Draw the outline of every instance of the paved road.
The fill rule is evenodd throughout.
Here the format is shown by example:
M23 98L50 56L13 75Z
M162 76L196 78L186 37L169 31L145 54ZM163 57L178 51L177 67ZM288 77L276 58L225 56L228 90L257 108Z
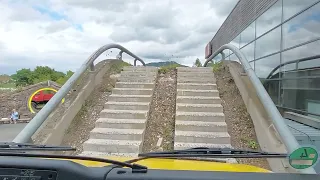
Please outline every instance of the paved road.
M0 124L0 142L9 141L11 142L16 136L27 124L28 123L21 123L17 124Z

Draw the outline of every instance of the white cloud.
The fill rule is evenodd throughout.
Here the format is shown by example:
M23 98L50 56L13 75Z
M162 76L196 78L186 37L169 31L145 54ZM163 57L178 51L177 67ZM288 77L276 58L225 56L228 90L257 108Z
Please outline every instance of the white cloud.
M204 0L200 2L193 0L176 1L168 0L157 1L139 0L28 0L0 1L0 9L1 13L0 20L0 73L13 73L22 67L33 68L38 65L49 65L58 70L65 71L69 69L75 70L97 49L103 45L110 43L119 43L147 62L173 60L190 66L196 58L204 59L204 47L213 36L229 13L221 11L221 7L233 7L237 1L233 0L226 1L222 0L214 0L220 6L214 6L210 0ZM115 56L119 50L110 50L108 57ZM100 59L107 58L104 54Z

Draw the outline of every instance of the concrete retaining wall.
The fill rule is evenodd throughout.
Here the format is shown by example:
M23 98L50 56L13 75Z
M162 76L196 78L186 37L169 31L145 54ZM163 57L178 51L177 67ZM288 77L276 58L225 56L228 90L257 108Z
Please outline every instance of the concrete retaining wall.
M72 121L79 111L87 98L89 97L91 93L97 85L101 82L104 75L110 68L110 63L115 62L112 60L110 61L106 61L100 68L93 72L89 72L87 81L85 85L79 90L75 99L68 105L61 118L57 120L54 120L54 115L58 113L53 113L39 129L37 133L35 134L33 139L36 139L36 136L39 136L40 132L46 134L46 138L42 139L39 143L43 144L60 145L66 131L70 125ZM48 125L51 121L57 121L54 123L52 123L51 127Z
M276 130L273 124L261 102L251 82L247 76L243 73L243 69L241 65L237 62L226 61L224 62L229 68L229 70L238 88L243 100L252 119L259 144L263 151L272 152L287 153L286 148ZM296 172L294 169L290 168L285 159L279 159L273 158L271 159L267 159L273 172Z

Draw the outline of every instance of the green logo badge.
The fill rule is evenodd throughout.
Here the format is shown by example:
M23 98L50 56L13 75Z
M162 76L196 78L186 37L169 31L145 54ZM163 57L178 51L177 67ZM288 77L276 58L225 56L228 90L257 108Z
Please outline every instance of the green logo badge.
M314 165L318 160L318 154L317 150L311 147L302 147L298 149L297 149L289 155L289 163L293 168L298 169L305 169L310 167Z

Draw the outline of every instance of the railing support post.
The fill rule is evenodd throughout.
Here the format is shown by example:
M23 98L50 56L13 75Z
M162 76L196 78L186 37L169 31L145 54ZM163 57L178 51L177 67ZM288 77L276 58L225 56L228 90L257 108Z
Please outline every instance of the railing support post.
M92 63L94 62L90 63L90 71L95 71L94 63Z
M123 51L120 51L118 55L117 54L117 59L122 60L122 57Z

